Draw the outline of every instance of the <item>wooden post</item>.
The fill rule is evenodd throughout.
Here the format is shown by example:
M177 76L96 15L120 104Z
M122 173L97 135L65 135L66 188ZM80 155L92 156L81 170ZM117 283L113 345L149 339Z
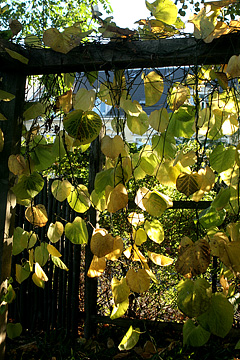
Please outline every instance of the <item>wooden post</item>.
M18 153L20 149L22 125L22 118L21 118L23 109L26 79L24 75L12 73L1 73L2 78L1 89L15 95L15 99L7 102L2 100L0 103L0 113L4 115L7 119L6 121L0 121L0 127L4 134L4 147L2 152L0 152L0 216L0 296L6 292L7 280L11 274L12 239L13 234L15 209L16 202L14 194L9 190L10 186L10 176L8 168L8 159L11 154ZM4 314L0 315L0 360L3 360L5 355L5 347L7 316L7 309Z
M89 223L88 227L89 241L85 248L85 297L84 306L85 316L84 335L86 339L89 339L93 334L96 329L96 324L93 319L97 314L97 278L90 278L87 276L87 272L92 260L93 255L90 249L90 240L92 235L93 229L96 225L97 221L97 212L92 206L88 212L88 217ZM94 140L92 144L91 143L89 162L89 186L88 188L90 195L94 188L94 183L96 174L100 171L101 167L101 161L100 140L102 136L102 131L98 138Z

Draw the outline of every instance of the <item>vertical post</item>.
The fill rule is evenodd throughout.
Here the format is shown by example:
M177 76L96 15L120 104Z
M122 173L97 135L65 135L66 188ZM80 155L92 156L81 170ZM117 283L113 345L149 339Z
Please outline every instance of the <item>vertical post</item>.
M10 191L10 179L8 167L8 159L11 154L18 153L21 145L22 115L24 102L25 86L26 79L25 75L10 73L1 73L2 81L0 85L1 89L14 95L15 99L8 101L0 101L0 112L8 119L5 121L0 121L0 127L4 134L4 145L3 150L0 154L0 296L6 292L7 280L10 276L11 272L12 240L14 221L14 214L16 202L14 194ZM7 316L7 309L0 317L0 360L3 360L5 356L5 347Z
M91 207L88 212L88 218L89 222L88 229L89 241L85 248L85 303L84 307L85 315L85 319L84 334L86 339L89 339L93 334L96 329L96 325L93 320L94 315L96 315L97 311L97 278L90 278L87 276L87 272L92 260L93 255L90 249L90 241L92 234L93 230L92 226L95 227L97 222L97 214L95 208ZM100 171L101 163L100 139L101 135L92 142L90 150L89 163L89 186L88 188L90 195L94 188L94 183L96 174Z

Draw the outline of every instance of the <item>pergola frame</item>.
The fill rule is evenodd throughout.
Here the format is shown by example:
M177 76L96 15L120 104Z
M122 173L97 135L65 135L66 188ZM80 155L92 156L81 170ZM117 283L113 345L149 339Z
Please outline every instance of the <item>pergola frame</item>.
M230 57L240 53L240 38L237 32L223 36L209 44L191 37L140 41L133 41L129 38L104 44L96 43L85 43L72 50L67 54L62 54L49 49L25 47L0 39L0 74L2 78L1 89L15 95L15 99L8 102L0 101L0 113L7 114L7 121L0 121L0 126L4 133L5 140L3 150L0 154L0 278L1 292L6 288L6 279L10 276L11 266L11 256L15 201L14 196L11 192L11 176L8 169L8 159L11 154L15 154L19 152L21 141L22 118L26 79L27 75L53 74L75 72L83 72L122 69L145 68L156 68L168 66L213 65L227 63ZM86 278L85 289L85 310L86 314L85 329L85 335L88 339L95 326L93 318L96 313L96 296L97 280ZM94 179L99 167L99 160L96 156L98 144L98 140L93 144L90 159L91 174L90 187L93 186ZM7 313L0 315L0 360L4 359ZM19 53L29 60L27 65L16 59L12 58L6 50L6 48ZM92 256L89 245L86 248L86 266L90 264ZM90 209L91 224L96 220L96 213ZM202 208L207 206L203 204Z

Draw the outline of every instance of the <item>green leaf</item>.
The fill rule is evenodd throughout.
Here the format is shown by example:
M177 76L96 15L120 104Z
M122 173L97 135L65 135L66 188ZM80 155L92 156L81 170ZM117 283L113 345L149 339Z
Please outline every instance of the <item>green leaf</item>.
M16 264L16 281L20 284L26 279L30 276L30 267L28 262L23 266L19 264Z
M39 264L42 268L46 263L49 257L49 253L47 249L47 244L46 242L42 242L41 245L36 247L35 250L35 262L39 263Z
M85 73L86 76L91 86L93 86L94 82L98 79L98 71L91 71L93 72L89 72Z
M26 102L24 106L24 109L23 118L25 121L37 118L39 116L43 116L45 112L45 105L39 102Z
M223 222L226 216L226 212L225 209L218 211L213 207L211 207L201 211L201 213L199 215L199 221L202 227L206 229L217 226L217 227L221 225Z
M114 305L112 312L110 316L110 319L113 320L118 318L124 315L126 312L129 306L129 300L128 298L122 302L117 304L118 305Z
M139 328L133 329L133 328L131 325L128 330L124 336L121 342L118 347L120 351L125 350L129 350L133 348L137 343L139 339L140 334L140 330Z
M222 209L229 203L231 195L231 191L230 187L223 189L222 187L219 192L213 201L211 205L211 206L217 210L221 210Z
M22 331L22 325L19 323L8 323L7 326L6 330L7 332L7 336L11 339L15 338L21 335Z
M93 204L97 209L97 210L102 212L103 211L107 208L106 201L105 192L99 193L97 193L94 189L91 194L91 200Z
M156 217L160 217L167 208L172 206L172 202L170 198L169 198L165 195L155 190L147 193L145 197L143 197L142 202L144 207L149 214Z
M51 149L53 158L63 158L66 153L66 152L63 141L62 137L58 135L56 135L54 143Z
M159 244L164 240L164 230L161 223L157 220L154 220L150 221L146 220L144 226L144 228L149 238L153 241Z
M83 219L79 217L76 217L72 223L67 223L65 227L65 234L68 239L74 244L86 244L88 241L88 234L87 227Z
M171 117L171 121L176 121L187 122L191 120L195 119L195 115L196 109L194 105L183 104L178 110L174 111L174 112Z
M13 242L12 254L15 255L17 255L21 253L28 245L29 233L23 229L19 227L18 227L14 229Z
M169 131L165 132L160 135L153 135L152 138L152 148L155 154L161 159L163 158L172 159L174 158L177 150L176 146L176 142L175 139Z
M209 340L211 333L202 328L200 325L196 326L195 326L194 322L190 319L188 319L185 323L183 327L183 345L193 346L194 347L198 347L202 346Z
M183 121L174 116L174 115L176 112L171 116L170 115L170 120L168 128L168 132L173 136L177 138L181 137L189 139L187 138L189 138L193 135L195 131L194 128L195 121L195 117L193 117L187 121ZM180 109L177 111L180 111L181 107Z
M221 144L217 146L216 147L211 154L210 152L209 158L211 167L219 173L220 173L230 168L234 165L236 148L233 146L226 147L222 144Z
M64 82L67 87L68 88L72 88L73 85L75 81L76 77L76 73L64 73Z
M81 110L75 110L71 112L64 118L63 123L65 129L71 137L78 139L80 142L80 144L87 144L93 141L98 136L100 131L102 127L102 123L101 119L99 115L93 111L87 111L85 112Z
M168 112L166 108L161 108L160 110L156 110L151 113L149 117L149 123L152 128L159 132L164 132L167 128L169 121L169 117Z
M51 259L54 264L55 265L63 270L68 271L69 271L69 270L62 260L58 257L51 255Z
M213 334L224 338L232 328L233 320L233 307L230 303L225 296L220 293L213 294L211 304L208 310L197 318L197 320L202 327L207 331L211 332Z
M153 153L151 147L149 150L145 148L145 150L141 153L140 160L140 166L145 173L149 175L153 175L155 172L158 166L158 160L155 154Z
M209 308L211 301L211 296L212 294L211 290L211 286L204 278L200 278L194 281L190 280L181 280L177 287L178 291L178 298L177 300L179 309L186 315L189 317L196 317L205 312Z
M0 101L5 101L7 102L13 100L15 97L16 96L12 94L3 90L0 90Z
M22 63L27 65L29 61L30 60L19 53L14 51L7 48L5 48L5 50L12 58L21 62L22 62Z
M78 188L73 188L67 198L67 200L71 208L75 211L81 213L83 213L88 210L91 205L90 196L88 192L88 190L86 186L81 184L76 187Z
M35 172L31 173L33 174L27 175L24 174L19 177L18 184L14 185L12 189L16 196L18 198L22 200L27 199L31 199L35 197L43 188L44 184L44 181L42 177L39 173Z
M39 287L44 289L45 285L45 281L44 281L37 276L35 272L34 274L33 272L32 279L35 285Z
M114 187L114 170L113 168L109 168L109 169L102 171L98 173L97 174L95 178L95 185L94 183L95 190L97 194L105 192L105 188L109 185L112 187Z
M140 116L133 116L127 115L127 125L131 132L135 134L142 135L148 130L149 124L148 115L143 111L138 115Z

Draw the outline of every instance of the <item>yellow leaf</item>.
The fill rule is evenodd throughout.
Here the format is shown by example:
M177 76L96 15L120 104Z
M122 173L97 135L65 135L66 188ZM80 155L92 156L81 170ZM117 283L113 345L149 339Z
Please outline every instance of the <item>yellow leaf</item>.
M99 232L95 232L92 237L91 239L90 246L92 253L99 258L103 257L112 252L113 250L114 241L114 237L110 234L103 235Z
M175 111L175 110L179 109L180 105L181 107L187 99L190 98L190 89L186 86L184 86L180 84L176 85L178 86L174 86L170 89L168 98L168 102L171 110Z
M150 285L150 278L145 269L139 269L137 272L133 269L129 269L126 275L126 280L127 284L132 291L140 294L148 290L148 289Z
M45 286L45 282L36 275L36 273L33 273L32 278L32 279L36 286L41 287L39 288L44 288Z
M31 205L26 209L25 213L25 216L28 221L35 226L37 226L41 227L45 226L48 221L47 213L44 205L38 204L40 205L32 206Z
M147 263L147 259L144 256L140 251L136 245L134 243L134 245L127 248L124 252L124 254L127 258L132 260L133 261L140 261L142 264Z
M83 32L82 32L80 28L76 26L72 26L68 28L67 28L61 33L55 28L51 28L45 31L43 35L43 41L45 45L50 47L55 51L66 54L71 50L80 44L81 40L85 37L91 33L91 31Z
M46 281L44 282L48 281L48 277L47 276L40 265L39 264L37 261L35 264L35 273L37 277L43 281Z
M121 303L127 299L130 293L130 290L127 284L126 280L127 279L122 277L121 280L116 279L118 278L113 277L111 282L111 286L114 300L115 305Z
M218 10L215 11L215 12L211 10L211 6L206 6L208 7L203 7L198 13L198 14L193 16L193 18L188 22L192 22L194 25L194 36L198 39L204 39L208 36L214 31L216 22L216 18L218 14Z
M109 157L113 159L114 159L119 156L119 155L124 149L124 143L122 139L119 135L117 135L113 138L111 138L107 135L103 137L101 141L101 150L105 156Z
M57 257L58 257L58 258L62 256L60 252L52 245L51 244L47 244L47 249L50 255Z
M3 134L2 129L0 129L0 152L4 151L3 150L4 144L4 132Z
M156 265L165 266L171 265L173 263L174 259L167 257L163 255L148 251L148 255L152 262L156 264Z
M72 111L73 106L72 99L72 91L71 89L65 93L57 98L56 105L56 109L62 109L66 115L71 109Z
M25 159L24 158L21 154L16 154L18 155L10 155L8 161L8 167L11 172L15 175L19 175L18 176L22 174L26 171L27 168Z
M184 247L180 247L179 256L175 264L176 271L188 278L194 276L204 273L207 269L210 263L210 248L208 243L205 239L200 239L194 243Z
M109 212L114 213L121 209L125 208L127 206L128 202L128 194L126 188L123 184L119 183L115 188L113 188L109 186L106 189L107 209Z
M61 202L63 201L70 195L72 187L71 183L67 180L54 180L51 186L51 190L53 195L57 200Z
M152 71L147 75L143 74L144 83L145 97L145 105L147 106L151 106L156 104L160 99L163 92L164 88L163 78L158 74L156 72Z
M147 239L147 235L145 231L143 230L145 229L140 228L136 230L134 228L133 231L133 239L136 245L139 246L143 244Z
M229 59L226 71L232 78L239 77L240 75L240 55L234 55Z
M62 223L58 221L54 222L56 223L51 223L49 226L47 233L47 235L49 239L52 243L56 243L61 237L63 233L64 229L64 227Z
M107 260L115 261L116 260L120 257L123 251L123 241L120 236L116 236L113 241L113 247L112 251L105 256Z
M99 258L98 257L94 255L94 256L91 263L87 273L87 276L91 278L97 277L101 276L105 269L106 265L106 261L105 257Z

